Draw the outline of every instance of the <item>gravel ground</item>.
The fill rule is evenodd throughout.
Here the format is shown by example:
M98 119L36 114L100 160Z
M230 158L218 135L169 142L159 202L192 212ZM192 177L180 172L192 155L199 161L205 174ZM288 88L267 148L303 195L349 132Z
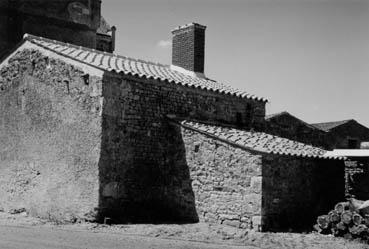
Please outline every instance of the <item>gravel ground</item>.
M0 215L0 230L4 235L5 227L15 229L25 229L34 228L30 230L39 229L41 234L55 231L67 238L69 236L74 243L77 243L79 238L81 243L94 240L88 239L93 234L92 238L100 237L98 241L103 242L105 237L108 242L104 242L106 246L100 247L87 246L82 248L192 248L226 248L258 248L315 249L321 248L328 249L369 249L369 245L356 241L348 241L341 238L313 233L306 234L290 233L264 233L250 232L240 229L218 225L211 225L203 223L180 225L152 225L148 224L140 225L114 225L110 226L91 223L80 223L59 225L39 219L30 217L25 213L12 215L2 212ZM124 239L131 238L129 242L125 241L131 246L125 247L107 247L109 242L114 241L120 241L116 238ZM74 238L73 235L77 233L84 236ZM61 247L60 248L81 248L80 247ZM22 231L32 237L32 235ZM1 248L7 248L2 245ZM49 247L52 248L58 248L60 247Z

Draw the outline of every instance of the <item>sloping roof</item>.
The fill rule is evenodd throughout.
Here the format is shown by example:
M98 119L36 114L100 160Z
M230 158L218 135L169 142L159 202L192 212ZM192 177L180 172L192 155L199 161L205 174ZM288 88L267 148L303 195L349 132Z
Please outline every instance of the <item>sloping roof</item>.
M331 156L344 157L369 157L369 149L335 149L335 150L327 152L326 156L327 155Z
M336 121L332 122L319 123L311 124L313 126L319 129L327 132L334 128L342 125L347 123L351 121L355 121L353 119L349 119L349 120Z
M201 89L221 94L228 95L260 101L267 102L267 99L250 94L244 91L232 88L222 83L206 78L202 78L182 73L172 69L167 65L140 60L118 55L99 51L66 43L26 34L24 39L38 46L79 62L84 63L102 70L111 71L142 78L155 79L155 80L164 81L188 87Z
M189 121L183 121L179 124L184 127L218 139L241 147L246 149L263 153L304 157L318 158L335 159L344 159L343 157L326 155L327 151L322 149L284 138L261 132L246 131L228 127L217 126Z
M265 120L268 121L273 120L271 119L277 118L283 116L287 116L291 117L296 120L297 120L307 126L315 130L319 128L317 128L314 126L300 119L286 111L282 111L284 112L274 113L276 114L270 114L265 116Z

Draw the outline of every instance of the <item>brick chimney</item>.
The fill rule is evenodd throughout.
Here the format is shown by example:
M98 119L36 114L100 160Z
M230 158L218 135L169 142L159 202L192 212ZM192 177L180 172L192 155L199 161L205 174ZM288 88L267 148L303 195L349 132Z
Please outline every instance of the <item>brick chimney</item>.
M191 23L186 25L175 28L172 32L173 36L172 45L172 69L193 74L199 77L204 77L204 67L205 45L205 32L206 26L201 25L196 23Z

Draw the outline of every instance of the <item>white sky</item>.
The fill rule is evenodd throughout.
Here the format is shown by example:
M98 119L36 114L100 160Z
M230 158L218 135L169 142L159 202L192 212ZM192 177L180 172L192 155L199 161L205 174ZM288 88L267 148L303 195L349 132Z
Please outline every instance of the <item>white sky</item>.
M209 77L235 87L243 89L251 93L268 98L270 102L267 106L267 114L285 110L310 123L314 122L333 121L353 118L369 127L369 0L103 0L103 15L111 25L117 25L117 53L128 56L167 64L171 63L171 31L174 27L191 22L197 22L207 26L206 37L206 58L205 73Z

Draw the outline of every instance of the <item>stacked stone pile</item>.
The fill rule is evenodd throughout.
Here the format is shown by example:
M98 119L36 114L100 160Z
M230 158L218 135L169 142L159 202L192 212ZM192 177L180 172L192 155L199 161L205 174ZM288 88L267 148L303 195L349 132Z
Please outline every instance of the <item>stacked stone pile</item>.
M369 201L363 201L350 198L348 201L344 202L337 203L334 208L326 215L322 215L317 218L317 224L313 226L319 233L326 234L332 234L338 237L343 237L347 239L354 239L358 238L363 240L369 242Z

